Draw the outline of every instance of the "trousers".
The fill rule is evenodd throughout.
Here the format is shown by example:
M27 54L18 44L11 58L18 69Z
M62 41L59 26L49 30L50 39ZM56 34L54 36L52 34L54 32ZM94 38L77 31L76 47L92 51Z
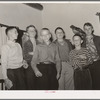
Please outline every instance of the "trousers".
M36 89L35 76L34 72L30 64L29 65L27 69L24 69L25 77L26 86L27 90L35 90Z
M12 81L13 85L11 89L9 90L26 90L26 86L25 82L24 75L23 67L15 69L7 69L7 74L8 78Z
M62 67L61 76L59 80L59 90L74 90L74 78L73 77L74 71L71 65L67 62L62 62Z
M100 60L94 62L92 62L94 63L90 65L89 68L91 74L92 82L92 90L100 90L100 77L99 79L100 73Z
M56 77L57 73L56 67L55 64L38 64L37 67L42 74L42 77L37 77L36 80L36 89L39 90L57 90L58 88L58 82Z
M88 68L86 69L81 69L83 70L77 69L75 69L74 74L74 80L75 86L75 90L91 90L92 88L92 81L90 72Z

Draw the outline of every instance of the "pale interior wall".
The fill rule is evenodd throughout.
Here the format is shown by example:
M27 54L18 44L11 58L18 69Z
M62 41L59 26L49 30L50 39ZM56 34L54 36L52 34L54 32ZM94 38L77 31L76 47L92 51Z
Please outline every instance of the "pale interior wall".
M42 26L41 11L28 6L20 3L15 3L11 4L13 3L9 4L9 3L7 4L0 4L0 23L6 24L9 25L13 25L17 26L22 29L25 30L26 26L30 25L31 24L35 25L38 30L40 30Z
M72 38L73 34L72 30L70 29L70 25L75 25L81 28L83 28L84 23L87 22L91 22L93 24L95 32L95 34L100 35L99 32L100 34L100 28L99 17L95 15L97 11L98 13L100 10L100 3L98 4L85 4L83 3L79 4L73 3L75 4L71 3L52 3L46 4L48 3L43 3L44 9L42 12L43 27L47 27L52 31L50 32L54 33L55 28L59 26L60 26L65 30L67 38L70 39Z

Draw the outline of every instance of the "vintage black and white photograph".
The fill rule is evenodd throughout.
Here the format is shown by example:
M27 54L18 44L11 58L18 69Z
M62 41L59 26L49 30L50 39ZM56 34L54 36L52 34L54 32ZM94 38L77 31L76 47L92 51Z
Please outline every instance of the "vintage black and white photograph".
M28 90L56 90L54 91L61 90L72 90L70 91L79 90L100 90L100 2L96 3L87 2L83 3L63 2L54 2L50 3L46 2L22 2L16 3L0 3L0 90Z

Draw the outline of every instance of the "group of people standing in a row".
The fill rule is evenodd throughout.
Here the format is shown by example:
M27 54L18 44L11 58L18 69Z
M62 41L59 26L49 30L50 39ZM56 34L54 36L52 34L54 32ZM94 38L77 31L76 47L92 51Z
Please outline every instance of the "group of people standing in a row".
M1 58L2 69L3 77L5 81L5 85L7 89L14 90L99 90L100 88L100 77L99 79L100 71L100 37L93 34L95 32L91 23L85 23L83 27L86 36L82 37L79 32L72 37L73 43L73 44L67 39L65 37L65 33L63 29L64 28L58 27L55 29L56 40L52 42L52 35L49 29L47 28L42 28L40 32L40 36L42 41L38 41L37 38L38 35L35 26L31 25L26 28L27 34L22 37L23 42L22 49L19 43L15 43L18 36L17 28L15 27L9 27L6 29L6 33L8 38L8 42L2 47Z

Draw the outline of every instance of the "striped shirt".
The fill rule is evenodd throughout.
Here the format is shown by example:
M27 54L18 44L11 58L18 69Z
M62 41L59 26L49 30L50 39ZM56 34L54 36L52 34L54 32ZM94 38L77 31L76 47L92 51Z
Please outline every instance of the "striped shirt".
M75 49L71 51L69 55L69 59L71 64L74 68L74 69L78 68L83 67L90 64L91 62L92 64L92 60L91 53L89 52L90 51L85 48L81 48L80 50L75 50Z

